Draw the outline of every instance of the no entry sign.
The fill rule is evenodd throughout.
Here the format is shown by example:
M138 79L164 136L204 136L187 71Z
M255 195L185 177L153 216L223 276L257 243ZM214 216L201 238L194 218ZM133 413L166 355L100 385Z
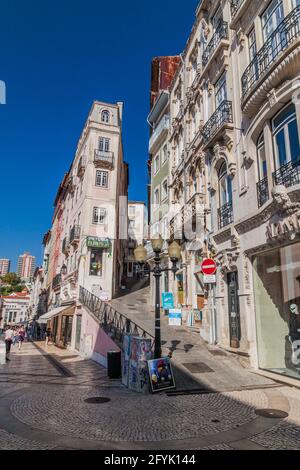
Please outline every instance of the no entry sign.
M204 260L201 266L201 267L203 274L208 275L212 275L216 273L217 267L216 262L212 259L207 259L205 260Z

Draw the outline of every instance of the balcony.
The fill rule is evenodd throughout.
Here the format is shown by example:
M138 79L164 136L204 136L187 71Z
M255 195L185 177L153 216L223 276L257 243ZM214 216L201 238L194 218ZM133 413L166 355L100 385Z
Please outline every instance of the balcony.
M252 0L231 0L231 19L230 28L234 30L236 30L238 25L239 20L243 17L245 13L247 8L249 7L252 2Z
M283 185L287 187L290 187L295 185L300 184L300 157L296 160L288 163L282 166L276 171L273 173L274 185Z
M291 54L299 45L299 41L295 41L300 37L300 6L298 6L285 18L259 51L246 69L242 77L242 105L245 112L250 111L254 113L257 106L263 102L270 91L288 78L290 79L297 75L299 71L299 63L300 59L299 48L297 53ZM247 103L251 98L251 102Z
M77 174L78 177L82 177L84 175L86 167L87 162L87 158L86 156L82 156L79 161L78 165Z
M161 120L158 125L154 130L151 136L149 143L149 151L150 153L153 148L154 144L158 141L158 139L167 133L170 127L170 117L169 115L165 115Z
M72 245L76 245L79 243L80 239L81 227L77 225L73 226L70 232L70 244Z
M62 252L67 255L68 253L69 255L70 247L70 242L68 237L67 237L63 240L62 247Z
M61 274L57 274L53 279L52 284L52 289L54 290L58 288L59 286L60 288L61 282Z
M257 183L257 189L258 203L258 207L262 207L269 199L269 195L268 178L266 177Z
M228 23L224 22L220 22L211 40L204 51L202 59L202 63L203 67L206 67L210 60L217 51L223 40L229 40L229 34Z
M232 102L228 101L223 101L219 107L211 117L205 125L202 132L203 136L203 141L204 145L208 147L214 143L214 141L218 139L220 133L224 128L228 127L233 128L233 123Z
M221 229L233 223L233 209L232 202L228 202L228 203L224 205L218 210L219 220L219 228Z
M95 166L108 169L113 169L114 167L114 154L113 152L96 149L94 155L94 162Z

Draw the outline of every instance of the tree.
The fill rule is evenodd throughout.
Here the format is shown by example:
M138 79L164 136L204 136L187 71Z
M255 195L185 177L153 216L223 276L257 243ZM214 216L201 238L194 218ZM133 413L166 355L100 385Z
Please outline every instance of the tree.
M7 285L14 286L21 284L21 280L19 276L15 273L9 273L1 277L1 279L2 283Z

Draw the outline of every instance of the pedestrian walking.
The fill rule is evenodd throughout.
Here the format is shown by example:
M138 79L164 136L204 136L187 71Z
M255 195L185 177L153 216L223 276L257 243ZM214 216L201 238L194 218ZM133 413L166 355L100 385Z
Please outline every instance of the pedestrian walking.
M13 331L12 345L14 348L18 340L18 329L19 328L16 327L12 328Z
M51 336L51 329L49 328L47 328L45 335L46 335L45 342L46 340L45 345L48 346Z
M11 348L12 341L14 333L13 329L9 326L7 326L5 330L5 336L6 354L6 360L9 360L9 356Z
M20 352L22 345L23 341L24 343L25 337L25 331L24 326L21 326L21 327L18 332L18 348Z

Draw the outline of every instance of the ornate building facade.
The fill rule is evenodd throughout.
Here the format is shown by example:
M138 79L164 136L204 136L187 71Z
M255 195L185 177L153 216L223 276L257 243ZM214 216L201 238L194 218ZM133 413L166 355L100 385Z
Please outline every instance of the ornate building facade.
M286 375L297 376L297 341L299 340L300 282L299 208L300 190L300 0L202 0L196 12L196 20L182 55L182 62L170 87L170 212L171 238L180 239L183 253L182 269L171 286L179 304L191 308L202 305L203 317L200 329L203 338L234 352L248 356L253 366ZM218 263L217 282L213 292L213 304L209 305L206 288L199 273L199 264L206 255L213 255Z

